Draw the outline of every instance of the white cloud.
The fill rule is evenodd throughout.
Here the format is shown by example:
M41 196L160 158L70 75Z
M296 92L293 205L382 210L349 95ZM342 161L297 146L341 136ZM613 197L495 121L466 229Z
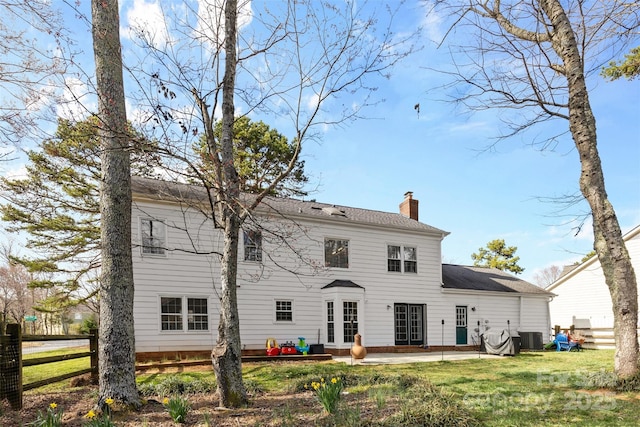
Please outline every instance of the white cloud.
M198 23L194 33L194 37L211 50L215 52L223 47L225 29L224 22L224 7L225 0L197 0L198 6L197 12L198 18ZM238 7L237 26L239 30L249 25L253 19L253 14L251 0L240 0Z
M435 3L431 1L426 1L421 3L423 19L422 20L421 25L424 29L429 39L437 43L441 42L445 33L442 29L442 25L444 20L440 14L435 11Z
M134 0L133 5L126 13L128 27L121 33L126 37L133 39L139 34L144 34L145 38L155 47L162 48L170 41L170 36L168 32L164 14L160 4L156 1Z
M95 101L88 101L89 91L87 85L77 78L69 78L65 80L65 88L62 95L60 103L56 106L56 110L58 117L74 121L84 120L89 113L98 111Z
M25 179L28 177L27 172L26 165L24 164L20 164L15 166L11 169L6 170L3 174L4 177L8 179Z

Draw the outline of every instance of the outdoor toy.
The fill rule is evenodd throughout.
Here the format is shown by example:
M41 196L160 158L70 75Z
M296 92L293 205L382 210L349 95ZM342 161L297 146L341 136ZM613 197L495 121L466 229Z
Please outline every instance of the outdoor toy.
M275 338L271 337L268 337L266 341L266 352L267 356L278 356L280 353L280 349L277 342Z
M306 344L305 339L304 337L298 337L299 342L297 346L295 347L298 352L304 355L307 355L309 350L309 345Z
M293 343L294 342L289 341L281 345L281 355L296 355L297 351Z

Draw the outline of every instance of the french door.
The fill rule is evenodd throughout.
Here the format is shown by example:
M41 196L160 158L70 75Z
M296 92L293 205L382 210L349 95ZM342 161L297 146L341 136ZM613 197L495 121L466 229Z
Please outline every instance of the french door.
M395 345L420 345L424 344L424 305L416 304L394 304L394 313Z

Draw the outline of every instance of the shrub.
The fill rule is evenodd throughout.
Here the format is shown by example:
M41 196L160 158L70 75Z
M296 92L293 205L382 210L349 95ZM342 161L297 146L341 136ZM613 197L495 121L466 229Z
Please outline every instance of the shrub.
M207 380L186 378L176 375L171 375L164 378L160 381L156 383L142 383L138 385L139 392L144 396L156 396L177 395L216 392L217 386L215 379Z
M164 398L163 404L169 413L171 417L175 422L180 423L184 423L186 420L186 415L190 409L190 405L187 399L180 396L169 398Z
M408 390L400 413L386 420L381 425L393 427L400 426L447 426L470 427L479 425L478 421L457 400L455 396L443 393L439 388L427 382L428 383L421 383Z
M98 327L98 323L96 319L95 315L91 315L91 316L83 320L80 326L79 330L81 334L89 334L91 329L97 329Z
M631 377L623 379L617 379L615 389L619 391L625 392L640 391L640 374L637 374Z

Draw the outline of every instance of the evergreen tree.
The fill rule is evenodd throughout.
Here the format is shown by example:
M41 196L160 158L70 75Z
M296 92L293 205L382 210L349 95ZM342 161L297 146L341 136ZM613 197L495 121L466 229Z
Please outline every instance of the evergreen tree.
M98 118L92 117L81 122L74 123L60 118L54 137L41 143L40 149L27 152L26 178L0 178L0 187L7 202L0 207L3 220L8 222L7 230L13 232L24 232L28 235L27 246L34 255L14 258L40 279L32 281L31 286L48 288L53 290L47 303L47 311L56 307L60 309L92 296L95 292L95 272L100 266L99 184L100 180L100 149L98 137ZM153 166L158 164L153 145L130 128L129 132L136 148L133 153L133 173L147 176L153 173Z
M520 259L520 257L514 255L518 248L514 246L506 246L504 239L496 239L489 242L485 248L479 248L477 253L473 253L471 256L474 261L474 265L483 267L496 268L500 270L512 272L516 274L522 273L525 270L517 264Z
M290 143L286 137L262 121L253 122L245 116L235 118L233 126L233 139L234 161L240 182L241 191L257 194L267 188L279 176L286 170L290 161L295 158L296 142ZM283 180L278 182L270 194L282 196L307 195L302 189L309 179L304 173L304 160L297 160L293 169ZM196 149L200 155L202 162L201 169L214 171L212 163L208 158L209 156L204 135ZM214 134L218 140L222 137L222 121L218 120L214 127Z

